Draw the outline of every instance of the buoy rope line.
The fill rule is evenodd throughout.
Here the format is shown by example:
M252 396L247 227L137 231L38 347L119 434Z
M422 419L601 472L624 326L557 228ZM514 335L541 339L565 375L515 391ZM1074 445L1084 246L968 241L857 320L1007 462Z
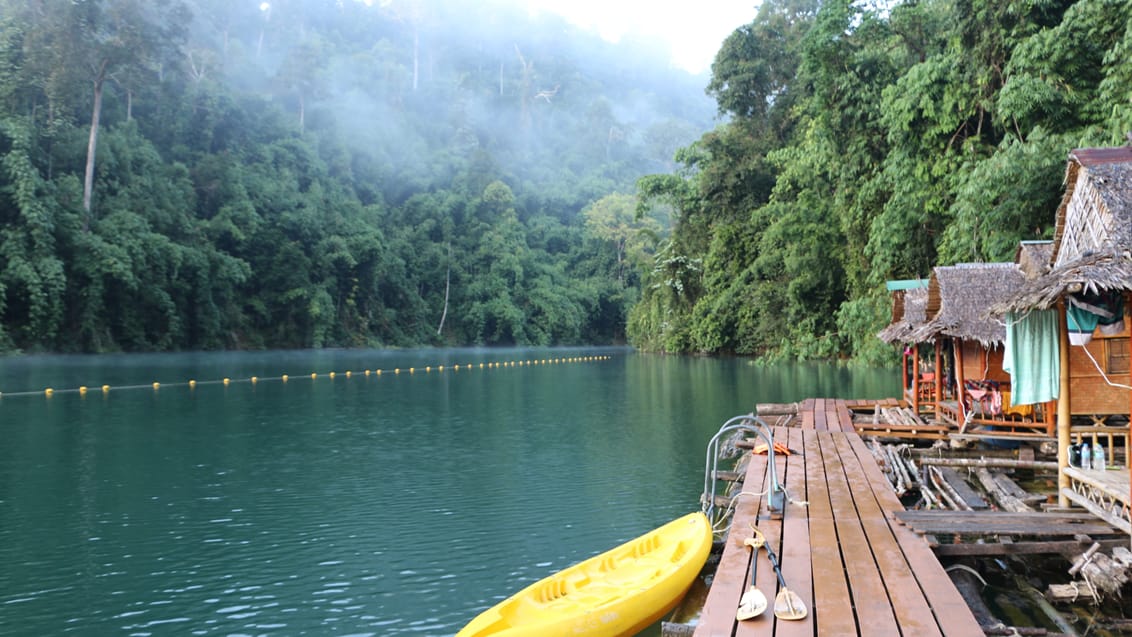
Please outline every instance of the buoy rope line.
M60 394L75 394L84 395L94 392L107 393L128 390L150 389L156 392L163 388L186 387L190 389L208 385L256 384L264 382L288 382L305 379L313 381L324 377L333 380L339 378L373 377L410 375L521 367L602 361L610 360L613 356L602 355L598 356L564 357L545 359L533 359L514 361L485 362L464 364L399 367L387 369L366 369L362 371L352 371L320 373L316 372L304 375L293 375L283 374L279 376L235 378L225 377L221 379L199 381L194 379L180 382L140 384L113 386L106 384L98 386L81 386L74 388L59 389L48 387L41 390L10 392L0 392L0 399L34 396L50 397Z

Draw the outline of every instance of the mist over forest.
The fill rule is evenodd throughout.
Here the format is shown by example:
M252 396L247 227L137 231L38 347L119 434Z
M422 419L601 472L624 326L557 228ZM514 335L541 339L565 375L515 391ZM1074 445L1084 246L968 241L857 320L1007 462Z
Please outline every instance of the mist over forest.
M890 316L885 280L927 277L934 265L1011 260L1020 240L1051 238L1067 155L1073 148L1124 144L1132 126L1132 5L1122 0L926 0L875 3L856 0L766 0L722 43L707 77L672 69L664 47L645 41L610 44L555 17L499 1L427 0L280 0L269 5L211 0L0 0L0 349L7 351L95 351L353 346L631 344L643 350L893 362L895 351L875 338Z
M636 219L635 181L643 175L673 171L675 152L715 125L716 107L703 90L707 80L670 67L666 50L650 41L611 44L554 16L495 0L396 0L368 5L359 1L95 0L84 2L0 0L0 349L11 351L135 351L180 349L624 343L626 318L670 222L664 205Z

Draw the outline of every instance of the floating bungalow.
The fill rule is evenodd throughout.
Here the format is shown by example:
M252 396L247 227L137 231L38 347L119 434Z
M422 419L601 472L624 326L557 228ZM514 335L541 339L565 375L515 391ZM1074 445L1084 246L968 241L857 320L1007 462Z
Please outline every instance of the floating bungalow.
M1132 410L1132 388L1129 370L1129 330L1123 316L1132 288L1132 147L1072 150L1067 165L1064 194L1059 206L1049 271L1027 282L1018 292L991 309L1007 323L1007 350L1020 354L1013 376L1014 385L1025 387L1027 401L1051 395L1057 399L1056 431L1058 440L1059 505L1077 504L1125 532L1132 533L1129 511L1130 470L1115 471L1070 465L1070 446L1074 438L1106 443L1106 465L1114 465L1116 440L1122 439L1127 456Z
M992 304L1017 292L1026 280L1023 268L1017 263L972 263L934 268L926 288L893 290L893 322L877 336L890 343L905 343L904 395L914 412L934 415L936 420L958 430L958 434L973 437L1053 437L1055 408L1052 402L1035 406L1012 404L1010 376L1004 367L1006 329L1001 319L986 315ZM1019 249L1019 255L1032 260L1033 249Z

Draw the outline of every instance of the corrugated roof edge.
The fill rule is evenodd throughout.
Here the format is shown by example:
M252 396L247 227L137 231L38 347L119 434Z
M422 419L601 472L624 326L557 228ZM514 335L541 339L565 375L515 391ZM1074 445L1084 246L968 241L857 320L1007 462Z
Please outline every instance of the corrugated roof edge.
M888 291L905 290L916 288L927 288L929 284L929 279L911 279L907 280L895 280L886 282L886 287Z

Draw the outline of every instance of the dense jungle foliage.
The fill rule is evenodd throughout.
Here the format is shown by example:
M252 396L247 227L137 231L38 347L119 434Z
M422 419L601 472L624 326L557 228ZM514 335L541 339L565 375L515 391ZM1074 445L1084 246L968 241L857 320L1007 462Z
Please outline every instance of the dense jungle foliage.
M672 172L674 153L712 127L716 112L703 87L707 80L669 67L667 53L648 42L607 43L554 17L493 0L270 0L0 0L0 351L126 351L184 349L624 342L627 315L669 222L663 205L636 219L635 182L642 174Z
M889 318L884 280L927 276L932 265L1012 259L1018 240L1050 238L1067 154L1074 147L1123 144L1132 127L1132 6L1124 0L763 0L753 20L726 39L706 80L667 68L665 53L642 43L611 45L545 15L476 0L282 0L263 5L212 0L0 0L0 350L90 351L330 346L603 343L627 339L642 349L887 361L894 353L874 336Z
M672 239L662 244L628 328L631 341L643 348L670 351L740 352L773 357L849 357L881 363L894 355L874 334L889 321L885 280L927 277L933 265L1013 260L1019 240L1051 238L1068 152L1078 147L1119 145L1132 130L1132 5L1124 0L931 0L892 2L837 0L763 0L755 19L728 37L713 63L709 92L730 120L680 152L681 168L674 174L655 174L640 181L641 203L666 202L676 208Z

